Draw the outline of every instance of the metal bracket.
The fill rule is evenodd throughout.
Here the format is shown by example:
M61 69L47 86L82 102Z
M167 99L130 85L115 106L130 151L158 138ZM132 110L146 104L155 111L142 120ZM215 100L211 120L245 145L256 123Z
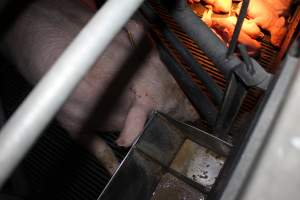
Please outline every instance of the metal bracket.
M215 128L215 132L217 136L225 140L239 111L246 96L248 91L248 87L257 87L266 91L272 78L272 75L266 72L254 59L249 57L247 51L246 47L242 45L238 45L241 55L243 59L243 64L236 68L233 72L227 87L222 106L216 121ZM246 85L239 79L240 75L245 75L242 77L249 77L248 85Z
M232 72L248 87L255 87L265 90L268 88L269 84L272 79L273 76L269 73L265 71L257 61L252 58L250 58L252 64L250 70L251 68L251 72L247 70L250 67L245 63L243 63L235 67Z

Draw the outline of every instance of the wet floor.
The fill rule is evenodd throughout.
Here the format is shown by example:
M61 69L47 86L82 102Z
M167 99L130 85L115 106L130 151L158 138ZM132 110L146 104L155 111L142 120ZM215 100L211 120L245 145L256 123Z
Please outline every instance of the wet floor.
M176 171L194 181L209 189L213 186L225 161L225 158L220 156L204 147L199 145L191 140L186 140L179 151L171 165L171 168Z
M204 200L204 195L200 192L194 188L170 174L168 173L163 176L162 176L161 180L153 193L151 200Z

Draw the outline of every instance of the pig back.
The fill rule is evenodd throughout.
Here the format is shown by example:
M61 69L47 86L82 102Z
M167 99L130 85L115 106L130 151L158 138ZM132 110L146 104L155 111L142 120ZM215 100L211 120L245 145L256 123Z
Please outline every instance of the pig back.
M177 119L191 121L199 117L160 59L157 51L146 33L143 23L135 19L130 21L126 26L113 40L97 61L90 71L76 89L58 114L57 118L62 125L75 137L79 136L78 132L84 128L95 129L102 131L111 131L125 129L130 131L125 136L131 135L129 145L141 130L148 114L155 109L171 115ZM76 0L41 0L35 2L26 9L8 32L4 41L7 52L23 76L33 85L43 76L94 13ZM142 49L137 48L141 43ZM136 130L131 132L132 128Z
M19 16L11 27L4 36L2 43L2 49L25 78L32 84L36 84L40 78L44 75L53 64L66 47L69 45L72 40L79 32L83 26L90 18L93 14L88 9L81 6L79 1L75 0L41 0L32 2Z
M26 79L30 84L35 85L49 69L84 26L94 14L91 10L81 4L80 0L41 0L33 3L21 14L11 28L6 34L2 45L10 59L15 64L19 71ZM130 43L128 33L123 29L116 37L83 80L78 86L60 112L57 117L64 127L72 133L76 133L89 116L96 108L99 101L110 90L115 78L131 53L134 45ZM107 123L100 127L109 127L114 130L120 130L123 124L129 108L132 103L134 93L129 91L133 84L129 84L120 92L121 88L117 88L120 94L115 102L114 108L109 108L116 114L111 116L106 116ZM144 30L140 23L129 22L130 34L137 43L143 35ZM109 96L106 101L112 101ZM104 109L100 108L99 112L100 114ZM100 102L105 104L106 102Z

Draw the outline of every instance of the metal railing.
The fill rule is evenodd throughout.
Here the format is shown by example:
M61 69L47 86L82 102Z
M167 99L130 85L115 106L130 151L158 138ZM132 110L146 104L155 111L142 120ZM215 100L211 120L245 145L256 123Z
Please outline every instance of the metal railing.
M91 20L83 29L52 67L50 71L46 74L17 110L4 126L1 131L0 136L0 188L40 135L54 117L80 81L89 70L112 40L143 2L143 0L108 0ZM258 63L244 55L245 59L242 60L233 53L235 49L237 40L249 2L245 0L234 34L229 50L219 39L192 11L186 4L184 0L170 0L172 7L171 14L175 20L183 29L198 45L204 52L219 68L223 73L229 82L225 95L213 81L209 75L194 61L192 57L175 36L166 28L164 24L160 24L163 33L170 41L180 53L183 58L191 67L205 84L208 89L212 94L217 105L221 107L218 112L209 100L191 81L185 71L181 69L176 61L164 50L163 58L168 62L170 70L176 78L181 80L184 84L186 92L199 111L214 129L218 137L224 138L228 133L249 87L258 87L263 89L267 88L270 80L270 76Z
M47 126L54 117L80 81L103 52L116 35L144 1L142 0L108 0L88 23L55 63L50 70L42 79L15 112L2 129L0 135L0 189L7 179Z

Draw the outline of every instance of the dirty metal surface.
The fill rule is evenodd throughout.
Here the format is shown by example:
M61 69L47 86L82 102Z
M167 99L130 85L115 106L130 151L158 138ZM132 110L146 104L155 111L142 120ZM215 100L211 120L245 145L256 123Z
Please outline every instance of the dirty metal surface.
M171 174L167 173L162 177L155 190L151 199L152 200L204 200L205 198L204 194L203 194L196 189L192 187L184 182L180 180Z
M133 200L150 199L155 188L159 180L163 173L161 166L154 162L143 154L133 149L122 164L122 166L110 181L99 198L99 199L104 200Z
M174 200L178 199L183 200L195 200L203 199L203 194L207 195L215 181L231 148L229 144L205 132L186 124L177 121L161 113L154 112L148 122L143 133L132 147L124 160L100 196L98 200L122 199L138 200L142 199L145 200L153 199Z
M162 120L164 118L158 117L154 117L151 121L145 131L146 134L143 134L137 143L136 147L140 150L160 163L166 167L170 164L178 150L182 144L184 140L184 135L180 132L176 126L174 126L166 121Z
M201 146L190 140L186 140L179 151L171 165L171 169L172 169L194 181L209 189L211 189L225 161L225 157L220 156L205 147Z

